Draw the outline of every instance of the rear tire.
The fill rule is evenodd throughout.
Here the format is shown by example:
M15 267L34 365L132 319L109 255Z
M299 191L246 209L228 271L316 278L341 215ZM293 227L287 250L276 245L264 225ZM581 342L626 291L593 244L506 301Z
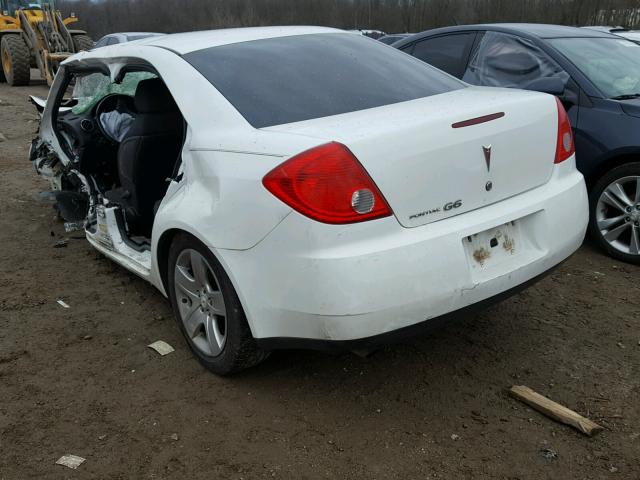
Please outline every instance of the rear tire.
M204 367L219 375L229 375L253 366L261 362L268 356L266 352L260 349L252 335L237 294L229 278L220 264L208 248L201 242L188 234L179 234L173 241L169 252L167 278L168 292L176 321L191 350ZM204 278L208 280L198 281Z
M590 216L589 227L590 233L595 242L610 256L624 262L640 265L640 253L638 249L640 245L640 162L635 162L616 167L602 176L591 190L590 195Z
M89 50L93 49L95 44L90 36L83 34L73 36L73 41L77 53L84 50Z
M7 34L2 37L0 44L0 54L2 61L2 69L7 82L11 86L24 86L29 84L31 56L29 48L20 35L16 34Z

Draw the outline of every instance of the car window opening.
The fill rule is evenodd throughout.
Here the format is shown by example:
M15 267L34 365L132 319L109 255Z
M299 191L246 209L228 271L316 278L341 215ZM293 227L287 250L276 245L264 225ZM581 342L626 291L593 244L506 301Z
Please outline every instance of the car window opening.
M112 82L108 76L100 72L72 75L64 98L59 100L54 114L56 133L72 162L72 167L85 177L92 179L91 192L94 201L85 204L98 206L117 207L117 219L123 239L137 250L148 250L155 214L167 191L169 181L180 161L180 153L184 142L185 132L184 118L164 82L156 74L146 71L129 71L117 82ZM95 229L97 224L96 212L89 211L87 230Z

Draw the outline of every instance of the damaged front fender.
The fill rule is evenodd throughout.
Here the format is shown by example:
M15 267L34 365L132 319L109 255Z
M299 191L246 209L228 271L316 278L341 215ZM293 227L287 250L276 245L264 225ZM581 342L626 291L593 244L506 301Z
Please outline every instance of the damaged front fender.
M30 102L34 105L41 119L46 106L46 99L41 98L36 96L30 95L29 98Z
M62 177L64 166L57 155L43 139L39 136L33 140L31 146L29 154L29 158L38 174L49 181L52 190L62 190Z
M32 162L37 173L49 181L51 191L45 196L55 201L55 207L59 215L67 222L75 224L85 223L91 206L91 188L84 176L75 170L63 164L56 153L52 151L48 144L38 137L32 141L29 157Z

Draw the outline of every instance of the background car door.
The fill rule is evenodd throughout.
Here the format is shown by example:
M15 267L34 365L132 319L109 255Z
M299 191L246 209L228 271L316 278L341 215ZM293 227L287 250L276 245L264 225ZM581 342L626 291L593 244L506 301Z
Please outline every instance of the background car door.
M458 78L462 78L476 37L476 32L464 32L439 36L420 41L412 45L409 50L403 50L406 52L425 62Z
M461 80L474 85L528 89L535 81L545 77L552 78L559 78L566 83L565 94L560 96L575 132L578 124L580 89L578 85L562 67L544 51L530 40L516 35L493 31L479 32L478 37Z

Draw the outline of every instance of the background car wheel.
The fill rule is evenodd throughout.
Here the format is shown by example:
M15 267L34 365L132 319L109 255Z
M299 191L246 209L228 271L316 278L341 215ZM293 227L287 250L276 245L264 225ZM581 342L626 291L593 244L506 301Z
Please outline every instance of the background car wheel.
M3 36L0 42L0 54L3 72L8 84L12 86L23 86L29 84L30 76L30 71L31 55L28 47L20 35L16 34L8 34Z
M635 162L618 167L609 172L600 179L591 191L590 198L590 231L592 236L601 247L611 256L622 261L636 264L640 264L640 162Z
M94 41L87 35L82 34L78 35L73 35L73 42L77 52L85 50L91 50L94 46Z
M183 234L175 238L170 249L168 263L168 281L169 295L176 320L191 349L201 363L211 371L220 375L227 375L254 366L266 358L267 354L259 348L251 334L244 312L234 288L222 267L206 246L193 237Z

